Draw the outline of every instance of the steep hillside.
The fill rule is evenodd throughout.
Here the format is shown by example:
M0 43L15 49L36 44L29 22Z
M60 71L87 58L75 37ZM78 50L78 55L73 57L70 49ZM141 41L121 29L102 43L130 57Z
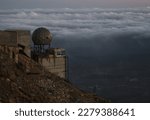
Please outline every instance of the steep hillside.
M12 60L5 54L1 52L0 55L0 102L108 102L108 101L95 95L82 91L73 86L71 83L48 72L44 71L44 73L41 69L41 74L27 74L16 65L13 60Z

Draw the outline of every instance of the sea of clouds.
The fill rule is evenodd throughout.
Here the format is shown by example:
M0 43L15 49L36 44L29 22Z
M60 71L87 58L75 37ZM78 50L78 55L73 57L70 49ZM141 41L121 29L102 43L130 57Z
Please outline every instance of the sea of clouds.
M24 9L4 10L0 10L0 29L27 29L33 31L38 27L45 27L49 29L53 35L53 39L52 46L57 47L61 47L65 48L69 57L69 79L75 84L81 88L90 91L92 91L101 96L112 99L116 102L146 102L150 100L150 90L149 86L150 72L150 8L149 7L145 8L111 9L102 9L98 8L88 9L71 9L67 8L61 9Z
M3 29L19 28L35 30L34 29L41 26L46 26L53 34L63 36L73 35L78 36L80 35L85 37L85 36L89 38L90 36L101 35L110 35L114 33L114 34L120 32L126 33L127 32L135 32L142 33L149 32L150 30L150 8L130 9L102 9L98 8L88 9L72 9L67 8L63 9L24 9L4 10L0 10L0 28Z

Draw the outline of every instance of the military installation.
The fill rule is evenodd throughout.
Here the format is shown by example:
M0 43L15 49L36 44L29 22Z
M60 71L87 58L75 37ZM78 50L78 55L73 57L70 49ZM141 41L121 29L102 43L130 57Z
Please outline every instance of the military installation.
M3 52L7 53L11 59L12 58L15 61L17 65L23 69L28 73L32 74L38 74L40 71L41 67L50 72L62 78L68 79L67 78L67 57L65 51L65 49L61 48L51 48L52 36L48 29L41 27L42 28L37 28L33 33L31 38L31 34L30 31L26 30L6 30L0 31L0 50ZM33 48L31 48L31 45L33 41Z

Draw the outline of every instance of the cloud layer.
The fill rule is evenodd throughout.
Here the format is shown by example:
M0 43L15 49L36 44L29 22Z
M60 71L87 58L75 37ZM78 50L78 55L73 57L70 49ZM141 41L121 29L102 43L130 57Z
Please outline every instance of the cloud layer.
M53 34L60 36L66 36L70 35L79 36L85 36L89 37L95 35L105 35L105 34L109 35L114 33L123 32L141 32L145 33L145 31L149 32L150 30L150 9L148 8L136 9L101 9L97 8L93 9L71 9L68 8L64 9L33 9L27 10L29 9L9 10L0 10L0 22L1 22L0 26L2 29L13 28L21 28L30 29L32 30L40 26L45 26L49 28Z

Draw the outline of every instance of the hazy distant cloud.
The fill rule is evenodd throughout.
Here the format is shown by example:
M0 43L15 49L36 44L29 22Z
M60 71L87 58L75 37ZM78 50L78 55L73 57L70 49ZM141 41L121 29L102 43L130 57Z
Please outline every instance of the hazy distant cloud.
M107 8L114 7L112 8L131 7L145 7L149 5L150 5L150 1L148 0L1 0L0 3L0 7L1 9L5 9L22 8L67 8L65 7L72 8L92 8L99 7L97 8L103 7Z

